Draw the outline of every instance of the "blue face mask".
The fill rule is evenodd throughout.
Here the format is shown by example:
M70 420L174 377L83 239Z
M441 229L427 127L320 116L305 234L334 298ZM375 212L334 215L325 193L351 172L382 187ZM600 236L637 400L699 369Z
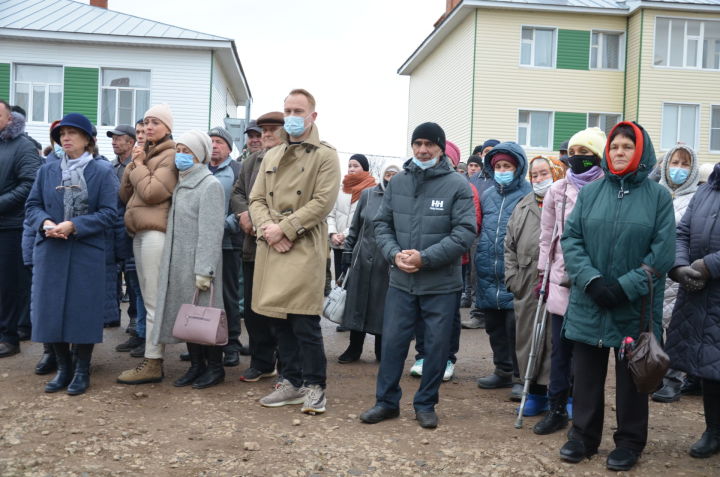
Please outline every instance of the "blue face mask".
M54 147L54 151L55 155L59 158L62 158L64 154L64 150L61 145L55 144Z
M682 168L678 168L670 167L668 173L670 180L676 185L680 185L684 183L687 179L690 171L686 169Z
M436 165L438 161L437 157L427 161L421 161L413 156L413 163L419 167L424 170L428 169Z
M514 171L506 171L502 172L494 172L494 180L499 184L503 186L507 186L513 181L514 177Z
M184 171L188 169L193 166L194 162L194 156L190 154L184 153L175 153L175 162L176 166L179 171Z
M304 122L306 118L301 117L297 116L288 116L284 118L284 128L287 133L292 137L298 137L302 135L305 131L305 127Z

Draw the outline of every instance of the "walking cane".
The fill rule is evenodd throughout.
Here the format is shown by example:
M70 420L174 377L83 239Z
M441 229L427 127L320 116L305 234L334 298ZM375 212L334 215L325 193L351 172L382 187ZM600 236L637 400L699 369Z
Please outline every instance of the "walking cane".
M553 230L547 262L545 268L534 319L530 353L524 378L524 383L520 405L518 411L518 415L515 424L515 428L520 429L523 423L523 413L529 391L530 383L536 373L537 357L541 342L544 338L546 322L547 312L545 305L545 300L546 292L549 281L550 270L554 254L555 243L557 238L558 227L556 222Z

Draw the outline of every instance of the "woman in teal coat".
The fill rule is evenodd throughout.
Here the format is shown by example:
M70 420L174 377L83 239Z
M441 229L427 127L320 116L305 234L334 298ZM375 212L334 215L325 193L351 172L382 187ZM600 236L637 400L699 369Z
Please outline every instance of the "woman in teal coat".
M564 336L573 342L574 400L574 419L568 442L560 450L561 458L570 462L577 462L596 453L601 441L604 413L604 398L609 352L612 347L615 353L617 430L614 434L615 448L608 456L607 467L612 470L629 470L636 463L647 441L648 417L648 395L637 391L625 361L619 359L618 350L626 335L637 339L640 332L641 308L649 292L649 284L643 265L653 269L654 305L652 312L652 326L659 340L662 326L662 310L665 275L673 265L675 248L675 224L672 198L667 190L647 177L657 161L649 135L634 122L620 122L610 133L602 163L605 177L584 187L566 224L562 245L567 271L572 284L569 304L565 319Z

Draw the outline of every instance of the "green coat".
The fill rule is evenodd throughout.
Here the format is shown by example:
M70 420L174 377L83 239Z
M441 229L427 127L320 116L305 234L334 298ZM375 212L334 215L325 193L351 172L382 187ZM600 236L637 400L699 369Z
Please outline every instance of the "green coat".
M654 296L653 317L655 334L660 338L665 274L673 267L675 250L675 223L672 199L668 191L648 177L656 162L653 146L647 133L641 128L645 145L637 171L621 178L609 171L606 156L602 161L605 177L582 188L575 206L567 221L561 243L567 272L572 282L570 299L564 326L565 337L571 340L602 347L618 347L625 336L637 339L640 329L642 298L648 294L648 282L644 271L640 267L643 263L655 269L662 276L654 279ZM629 299L629 303L610 309L600 308L585 291L590 281L602 275L610 284L616 279Z

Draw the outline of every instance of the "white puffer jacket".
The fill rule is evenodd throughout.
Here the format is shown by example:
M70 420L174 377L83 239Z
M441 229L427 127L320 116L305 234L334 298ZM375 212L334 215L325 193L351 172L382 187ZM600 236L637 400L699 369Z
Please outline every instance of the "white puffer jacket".
M338 195L335 205L327 218L328 230L329 237L334 234L341 233L346 236L348 235L353 216L358 202L351 203L352 194L344 193L341 189ZM331 248L342 249L343 245L337 246L333 245L331 241Z
M660 170L660 184L667 188L673 196L673 202L675 213L675 218L676 224L679 223L698 187L699 175L699 166L696 153L690 147L683 145L678 145L667 152L661 164L658 166ZM686 181L677 188L673 189L670 184L668 178L669 161L672 156L678 149L684 149L690 154L692 161L690 173ZM679 284L667 277L664 296L663 315L663 325L665 329L669 324L678 291Z

